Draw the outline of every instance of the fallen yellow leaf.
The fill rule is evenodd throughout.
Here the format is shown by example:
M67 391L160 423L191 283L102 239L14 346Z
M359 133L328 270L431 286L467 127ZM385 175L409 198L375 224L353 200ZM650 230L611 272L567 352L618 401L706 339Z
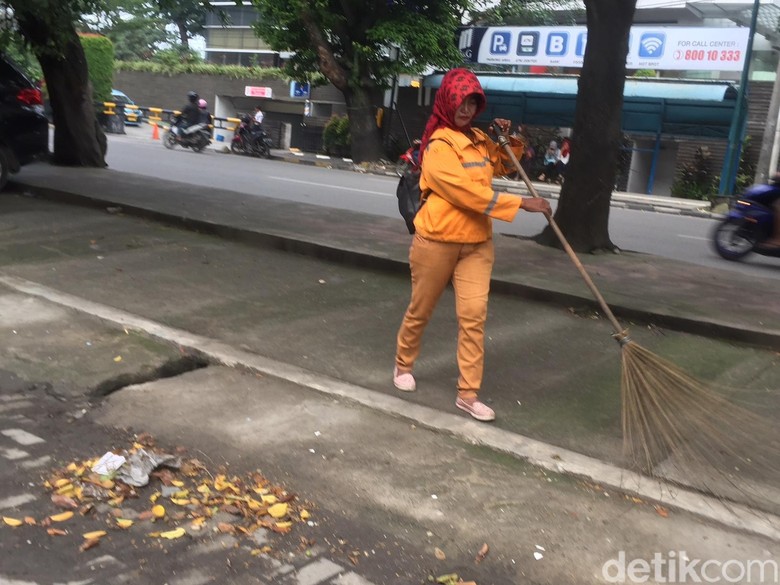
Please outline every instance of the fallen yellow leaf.
M66 484L56 490L56 494L59 495L66 495L74 492L75 490L73 485L71 484Z
M132 526L133 525L133 521L132 520L120 518L116 520L117 525L121 528L126 529Z
M118 355L113 358L113 361L118 363L122 361L122 356Z
M283 529L289 528L292 526L292 522L288 521L286 522L278 522L276 523L276 527Z
M87 540L90 540L97 539L101 538L107 534L106 531L94 531L83 534L83 538Z
M248 498L247 503L249 508L253 511L258 511L260 510L265 507L259 502L258 501L251 498Z
M68 534L69 533L65 530L58 529L54 528L49 528L47 529L47 533L51 536L64 536Z
M268 508L268 514L272 517L277 519L285 516L288 512L288 503L277 503Z
M271 505L272 504L276 504L278 500L276 496L272 495L262 495L261 497L261 501L265 504Z
M8 517L3 516L3 522L7 525L13 527L17 527L22 525L23 521L14 518Z
M68 479L62 478L57 480L53 483L55 488L60 488L67 485L71 484L71 481Z
M184 486L184 482L180 480L172 480L171 483L173 486L178 487L182 487Z
M29 516L24 518L24 523L28 525L33 525L33 526L37 524L35 518Z
M54 522L61 522L69 520L74 515L72 511L68 511L58 514L54 514L56 515L49 516L50 520Z
M175 530L164 532L159 533L159 537L167 539L176 539L184 536L187 532L182 528L180 527Z
M164 517L166 513L165 508L161 505L155 505L152 509L153 516L156 518L162 518Z
M301 520L308 520L310 517L310 513L306 510L305 509L300 511L300 516Z
M176 498L171 498L170 501L177 505L181 506L185 506L190 504L190 500L188 499Z
M211 491L207 484L203 484L197 487L197 491L202 494L207 494L211 493Z
M158 492L156 492L149 497L149 500L153 503L155 503L159 498L161 494Z

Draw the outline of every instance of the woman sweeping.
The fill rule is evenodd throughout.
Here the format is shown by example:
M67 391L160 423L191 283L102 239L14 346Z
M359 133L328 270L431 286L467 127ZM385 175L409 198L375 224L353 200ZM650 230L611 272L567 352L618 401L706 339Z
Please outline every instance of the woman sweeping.
M491 218L512 222L519 209L551 215L548 201L540 198L527 198L492 190L492 177L512 171L511 163L503 164L505 153L479 129L472 127L473 119L486 108L486 97L476 75L466 69L453 69L446 74L436 95L433 112L426 125L420 151L422 166L420 188L428 197L414 220L416 231L410 250L412 289L411 298L397 337L397 349L393 379L396 388L407 392L416 390L413 368L420 351L422 335L448 282L452 282L456 298L456 312L459 326L457 352L458 374L456 406L481 422L495 420L495 412L478 399L484 368L484 324L486 319L489 288L494 256ZM505 133L512 125L509 120L497 119L493 122Z

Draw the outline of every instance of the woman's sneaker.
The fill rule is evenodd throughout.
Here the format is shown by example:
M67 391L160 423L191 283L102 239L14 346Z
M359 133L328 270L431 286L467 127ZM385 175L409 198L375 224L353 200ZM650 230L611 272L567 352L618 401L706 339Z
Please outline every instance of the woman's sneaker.
M397 367L395 367L393 373L393 382L395 387L399 390L405 392L412 392L416 390L416 383L414 377L410 372L402 373L399 372Z
M459 397L456 400L456 407L468 413L477 420L486 422L495 420L495 412L485 404L476 399L469 401L467 401Z

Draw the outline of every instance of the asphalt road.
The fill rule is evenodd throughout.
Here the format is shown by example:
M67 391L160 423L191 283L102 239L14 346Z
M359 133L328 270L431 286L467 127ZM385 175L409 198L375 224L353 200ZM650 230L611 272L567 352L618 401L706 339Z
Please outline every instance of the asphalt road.
M393 217L397 216L395 194L396 178L366 174L223 154L211 150L198 154L182 149L166 150L159 141L152 141L148 128L128 128L128 135L109 135L110 145L107 160L110 167L118 170L283 199ZM610 216L610 232L613 240L620 248L684 261L699 265L732 270L745 275L780 278L780 263L778 259L753 255L738 264L722 260L711 248L709 235L715 224L715 220L653 212L612 208ZM522 214L514 223L494 222L497 233L531 236L540 232L546 222L542 217Z

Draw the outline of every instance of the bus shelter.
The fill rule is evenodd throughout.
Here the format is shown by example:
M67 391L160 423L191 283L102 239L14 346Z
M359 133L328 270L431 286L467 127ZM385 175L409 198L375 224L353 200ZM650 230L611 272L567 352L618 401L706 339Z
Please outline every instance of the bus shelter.
M621 129L639 146L632 152L631 176L646 178L645 193L652 194L660 177L663 185L671 186L676 168L676 149L661 148L681 141L701 139L727 141L737 101L738 86L729 81L689 80L646 78L629 78L625 82ZM477 75L487 96L487 107L480 117L485 121L498 117L510 119L517 123L538 126L569 128L573 127L578 87L578 76L520 75ZM441 85L442 74L425 77L422 87L436 89ZM747 109L747 103L743 100L743 109Z

